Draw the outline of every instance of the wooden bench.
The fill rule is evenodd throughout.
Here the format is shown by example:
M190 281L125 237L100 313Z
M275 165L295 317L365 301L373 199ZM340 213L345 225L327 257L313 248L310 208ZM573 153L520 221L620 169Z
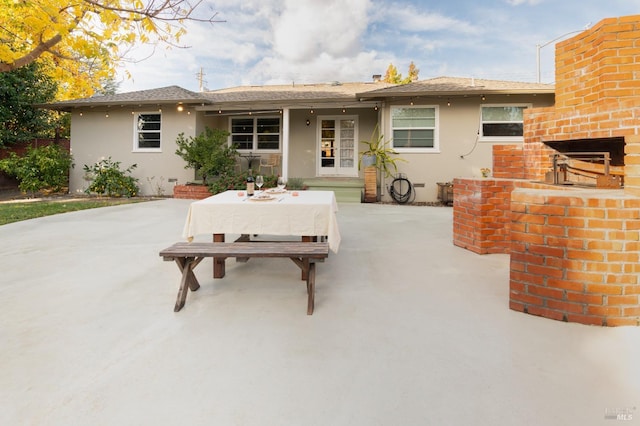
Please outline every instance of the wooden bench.
M175 261L182 274L180 286L174 310L176 313L185 305L187 290L196 291L200 286L192 270L206 257L212 257L223 262L227 257L236 258L269 257L290 258L302 271L302 276L306 278L308 298L307 314L312 315L314 308L315 278L315 262L327 258L329 251L329 246L327 242L302 242L298 241L286 242L246 242L242 241L230 243L214 242L177 243L159 252L165 261ZM224 277L224 271L222 275L216 278Z

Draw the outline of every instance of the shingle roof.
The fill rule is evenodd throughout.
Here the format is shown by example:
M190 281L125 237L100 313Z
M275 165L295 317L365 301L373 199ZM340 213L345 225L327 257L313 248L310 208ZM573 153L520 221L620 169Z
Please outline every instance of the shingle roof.
M211 105L231 104L238 105L255 103L314 102L329 102L352 101L359 99L377 99L387 97L426 96L472 94L505 93L513 94L522 93L554 93L554 86L549 84L531 83L463 78L439 77L401 85L393 85L385 82L302 84L254 86L241 86L199 93L175 86L110 95L95 96L89 98L57 102L40 106L52 109L67 111L77 107L88 107L177 103Z
M166 87L147 90L130 92L112 95L100 95L82 99L64 101L47 104L46 107L51 109L66 110L74 107L89 106L105 106L118 105L147 104L178 103L193 104L208 103L208 100L200 93L193 92L175 85Z
M507 81L468 78L446 77L435 78L418 81L403 85L399 85L366 92L359 93L358 96L364 98L376 98L396 96L396 97L411 96L427 96L477 94L498 93L513 94L554 93L554 85L550 84Z
M320 84L302 84L255 86L242 86L211 91L204 94L212 103L239 103L262 102L299 101L313 100L318 101L326 101L355 100L357 93L370 91L375 89L392 86L387 83L343 83L336 82Z

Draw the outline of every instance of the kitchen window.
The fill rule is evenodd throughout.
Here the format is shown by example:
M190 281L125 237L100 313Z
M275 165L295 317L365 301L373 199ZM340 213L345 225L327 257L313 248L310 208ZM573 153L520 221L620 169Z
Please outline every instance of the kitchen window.
M498 140L519 141L523 141L523 111L531 105L483 105L481 108L481 129L480 138L486 140Z

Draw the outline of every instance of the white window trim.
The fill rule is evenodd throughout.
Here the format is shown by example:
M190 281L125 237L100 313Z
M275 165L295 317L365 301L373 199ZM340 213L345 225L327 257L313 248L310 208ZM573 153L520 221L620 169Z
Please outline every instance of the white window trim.
M132 152L137 153L155 153L162 152L163 140L162 131L163 123L162 116L162 112L155 110L157 111L145 111L135 112L133 115L133 147ZM139 134L137 126L139 116L146 114L160 114L160 148L140 148L138 145L139 139L138 134Z
M437 154L441 152L439 146L439 132L440 128L439 117L439 105L395 105L390 108L389 121L389 128L392 136L394 131L393 124L393 111L396 109L421 108L421 109L428 108L433 108L435 111L434 145L434 148L425 148L413 147L409 148L395 147L392 140L389 146L399 153L410 153L433 154Z
M481 142L504 143L517 142L524 142L524 136L485 136L482 134L483 130L482 109L484 107L515 107L532 108L533 105L529 103L496 103L494 104L481 104L479 108L479 134L478 141ZM523 120L523 128L524 126L524 118ZM524 128L523 131L524 134Z
M232 124L233 119L254 119L253 138L253 144L254 148L248 149L242 149L236 148L238 153L247 153L251 152L268 154L273 153L278 153L282 152L283 138L283 119L281 115L262 115L258 116L246 114L243 115L231 116L230 115L228 123L229 134L228 141L228 145L233 147L232 132L233 129ZM272 149L258 149L257 145L258 141L257 139L258 135L256 125L257 127L257 120L261 118L279 118L279 149L276 150Z

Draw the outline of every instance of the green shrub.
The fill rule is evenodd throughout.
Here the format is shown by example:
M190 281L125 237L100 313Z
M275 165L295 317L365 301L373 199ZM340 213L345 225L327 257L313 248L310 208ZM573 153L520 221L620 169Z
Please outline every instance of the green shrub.
M124 170L120 169L120 162L112 161L110 156L108 159L103 159L90 166L84 164L84 171L92 181L88 188L84 191L87 193L95 193L111 197L115 196L134 197L139 193L138 179L130 176L131 171L135 169L138 165L134 164Z
M229 171L220 175L208 185L209 189L212 194L215 194L229 190L246 190L246 179L248 175L248 171L239 172ZM277 175L263 175L264 182L263 189L275 187L277 182ZM253 177L258 176L254 172Z
M211 129L207 127L204 132L196 137L185 138L183 133L179 133L176 143L178 147L175 153L188 163L184 168L193 168L206 184L211 177L222 175L232 171L236 162L236 149L227 145L228 132L220 129Z
M57 145L50 145L41 147L33 148L29 147L23 156L19 156L12 152L7 159L0 160L0 169L9 175L16 177L19 183L19 188L22 192L29 193L35 193L39 191L60 192L68 187L68 176L70 168L74 167L72 156L68 151Z
M291 177L290 179L289 177L286 183L286 188L290 190L300 190L305 189L304 180L301 178Z

